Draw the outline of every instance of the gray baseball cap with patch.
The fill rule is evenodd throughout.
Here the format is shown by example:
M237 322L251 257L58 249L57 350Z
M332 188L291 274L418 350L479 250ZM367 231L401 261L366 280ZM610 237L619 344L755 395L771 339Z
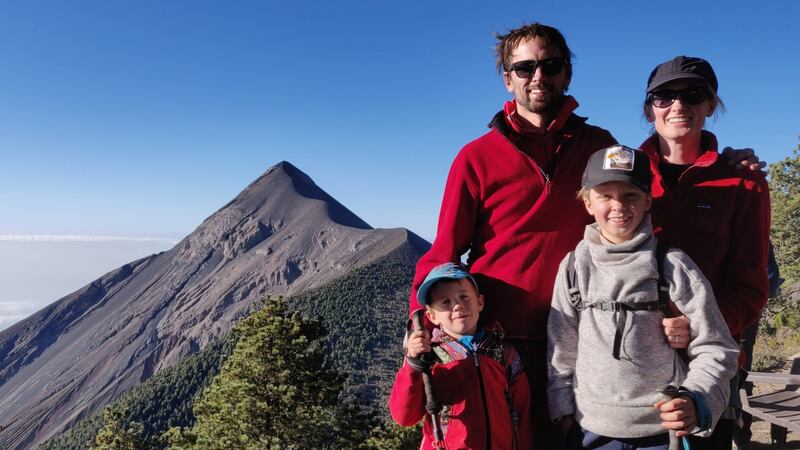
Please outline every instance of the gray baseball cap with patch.
M612 181L620 181L634 185L645 193L649 193L652 178L649 158L644 152L622 145L616 145L595 152L590 158L584 171L582 179L582 187L587 191L600 184Z

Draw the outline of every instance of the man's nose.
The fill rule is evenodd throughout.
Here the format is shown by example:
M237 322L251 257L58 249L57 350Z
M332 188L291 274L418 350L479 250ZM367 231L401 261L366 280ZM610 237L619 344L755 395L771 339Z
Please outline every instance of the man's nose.
M542 66L538 65L535 69L533 73L531 75L531 81L537 81L541 79L546 77L543 72L542 70Z

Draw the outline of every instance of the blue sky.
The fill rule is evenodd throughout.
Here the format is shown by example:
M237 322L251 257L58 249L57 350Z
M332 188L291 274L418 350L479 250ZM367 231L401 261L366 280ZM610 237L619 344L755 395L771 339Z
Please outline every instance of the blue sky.
M508 97L494 68L492 33L537 20L560 28L576 55L571 93L582 103L577 112L609 130L623 143L636 147L650 131L639 110L646 78L654 65L680 54L706 57L716 69L728 113L708 126L725 146L752 147L769 163L789 156L800 140L798 68L800 2L537 2L512 2L238 1L63 1L7 2L0 4L0 176L1 234L72 234L180 239L272 165L286 159L310 175L319 185L374 227L406 227L430 240L434 237L440 199L449 164L461 146L484 132L486 123Z

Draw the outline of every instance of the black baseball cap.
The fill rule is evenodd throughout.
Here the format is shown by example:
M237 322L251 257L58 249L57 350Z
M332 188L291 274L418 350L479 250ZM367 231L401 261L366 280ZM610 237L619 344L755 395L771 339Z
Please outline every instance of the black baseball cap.
M660 64L649 75L646 93L650 93L666 83L678 79L698 79L704 81L716 94L718 87L718 83L717 78L713 69L708 61L698 57L678 56L670 60Z
M616 145L595 152L590 158L584 171L582 179L582 188L587 191L601 184L612 181L622 181L633 185L646 193L650 193L650 186L652 177L650 169L649 158L644 152L620 145Z

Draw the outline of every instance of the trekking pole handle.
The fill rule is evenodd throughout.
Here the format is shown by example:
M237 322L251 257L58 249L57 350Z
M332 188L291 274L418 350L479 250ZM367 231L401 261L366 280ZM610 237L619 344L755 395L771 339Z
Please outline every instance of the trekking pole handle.
M669 445L668 450L682 450L681 439L676 434L676 430L670 429L669 432ZM679 389L672 385L670 385L660 391L663 396L665 401L669 401L679 396Z
M439 442L443 442L444 438L439 419L439 414L441 410L441 404L436 399L433 386L431 370L430 368L434 357L431 351L420 356L421 359L429 364L426 370L422 372L423 383L426 399L426 410L431 418L434 437L435 441ZM413 313L412 318L413 327L415 331L424 330L424 323L423 319L424 309L419 309Z

